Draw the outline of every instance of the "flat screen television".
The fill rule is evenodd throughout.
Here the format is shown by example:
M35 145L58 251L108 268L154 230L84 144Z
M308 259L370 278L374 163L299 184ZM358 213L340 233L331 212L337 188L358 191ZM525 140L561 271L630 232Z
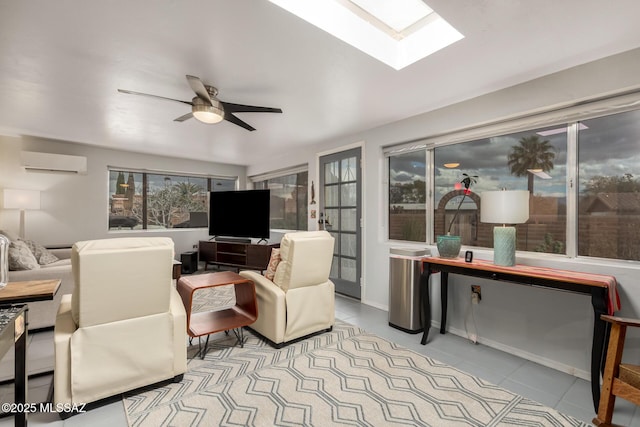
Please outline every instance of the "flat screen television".
M209 235L219 237L257 238L268 239L270 235L270 190L245 190L243 191L230 191L210 192L209 227Z

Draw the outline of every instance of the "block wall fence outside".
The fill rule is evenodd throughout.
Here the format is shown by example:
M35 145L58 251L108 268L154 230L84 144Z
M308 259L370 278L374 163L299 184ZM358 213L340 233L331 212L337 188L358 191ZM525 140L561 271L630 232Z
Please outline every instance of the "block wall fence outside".
M578 238L579 248L579 254L584 254L593 257L632 260L640 260L640 215L618 215L612 214L607 216L593 215L580 215L579 220ZM564 217L539 215L531 218L527 224L516 225L517 245L518 250L529 251L540 251L548 236L562 244L563 254L566 249L565 237L566 231ZM423 242L426 228L424 211L407 211L402 213L395 213L389 216L389 224L390 236L394 236L399 240L406 239L410 236L417 242ZM477 223L470 228L474 237L463 240L463 244L486 248L493 248L493 224ZM445 225L444 216L436 214L435 223L436 235L445 234ZM464 221L464 215L459 218Z

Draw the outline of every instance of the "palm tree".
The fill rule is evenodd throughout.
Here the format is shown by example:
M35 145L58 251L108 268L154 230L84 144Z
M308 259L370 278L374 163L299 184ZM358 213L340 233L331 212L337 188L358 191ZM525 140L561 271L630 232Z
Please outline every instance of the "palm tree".
M125 183L124 172L120 171L117 178L116 185L116 189L115 194L120 195L124 195L125 193L125 189L124 185Z
M197 184L189 182L180 182L174 185L181 196L187 199L198 194L198 193L202 192L202 187Z
M205 204L206 194L203 194L203 188L197 184L189 182L180 182L174 185L174 188L178 195L178 199L186 211L205 211L206 209ZM197 196L201 195L201 197Z
M130 213L133 208L135 192L135 181L133 173L129 172L127 182L123 187L125 187L125 194L126 198L124 204L125 209Z
M511 173L517 177L527 176L528 180L528 190L533 196L534 182L534 176L529 170L541 170L548 173L554 167L553 162L555 155L554 149L549 140L542 140L536 135L531 135L522 138L518 141L519 145L513 146L511 152L508 156L508 163Z

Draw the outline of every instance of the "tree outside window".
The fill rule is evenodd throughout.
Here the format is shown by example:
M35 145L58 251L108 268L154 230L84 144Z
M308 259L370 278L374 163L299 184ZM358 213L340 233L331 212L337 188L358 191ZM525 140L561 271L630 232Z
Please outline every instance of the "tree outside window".
M445 226L452 220L463 194L459 186L464 173L478 177L470 195L465 198L452 229L452 234L461 235L463 245L493 247L493 224L480 223L479 206L481 192L494 190L530 190L530 210L528 223L517 225L517 250L562 253L566 253L566 171L567 125L547 128L525 131L434 148L435 177L434 236L446 233Z
M160 229L183 228L208 228L208 193L212 187L215 191L234 190L236 186L236 178L214 178L151 173L145 173L117 170L110 170L109 175L109 230L126 229Z

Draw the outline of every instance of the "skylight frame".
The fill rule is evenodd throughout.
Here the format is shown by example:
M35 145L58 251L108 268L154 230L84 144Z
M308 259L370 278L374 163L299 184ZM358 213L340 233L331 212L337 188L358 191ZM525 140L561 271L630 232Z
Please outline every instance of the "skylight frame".
M348 8L354 13L363 19L369 21L374 25L391 35L395 39L400 40L410 34L409 29L415 26L434 12L434 11L421 0L395 0L392 2L382 2L379 0L336 0ZM392 9L396 12L396 17L389 16L385 17L380 10L371 10L379 7L384 4L388 8L389 3L393 5ZM406 22L403 27L399 28L394 25L394 19L404 14ZM421 5L416 7L415 5Z
M395 39L372 22L378 19L370 15L372 19L364 19L352 10L356 5L347 0L270 0L270 1L332 35L395 69L399 70L465 37L434 11L422 20L405 30L408 34L400 40ZM345 3L351 4L350 8Z

